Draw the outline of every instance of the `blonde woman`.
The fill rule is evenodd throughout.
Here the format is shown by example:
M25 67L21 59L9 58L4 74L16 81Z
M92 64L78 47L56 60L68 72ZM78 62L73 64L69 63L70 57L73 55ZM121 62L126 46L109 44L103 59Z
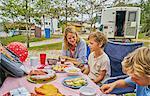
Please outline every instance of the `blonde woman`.
M64 58L68 61L74 62L73 63L78 65L82 63L87 63L86 53L87 51L86 43L83 39L79 37L74 27L70 26L66 28L64 34L64 42L62 48L62 56L59 58Z
M150 96L150 48L144 47L143 47L136 49L136 50L124 58L123 62L122 63L123 68L124 72L130 76L131 77L129 77L124 80L119 80L115 82L108 84L104 85L100 88L102 92L106 94L110 92L115 88L118 88L136 85L136 96Z

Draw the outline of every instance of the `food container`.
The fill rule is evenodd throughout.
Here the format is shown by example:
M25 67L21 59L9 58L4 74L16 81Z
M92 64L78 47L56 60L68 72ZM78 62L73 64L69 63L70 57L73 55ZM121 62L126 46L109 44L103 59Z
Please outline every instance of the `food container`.
M88 86L84 86L79 89L80 95L81 96L96 96L96 89L93 88Z
M38 65L38 61L39 61L38 57L30 57L30 65L34 67Z
M60 58L61 65L62 64L64 64L66 60L65 58Z
M66 73L70 76L80 75L78 74L82 71L78 68L74 67L69 67L64 69Z
M55 59L48 58L47 61L49 65L55 65L58 61L59 60Z

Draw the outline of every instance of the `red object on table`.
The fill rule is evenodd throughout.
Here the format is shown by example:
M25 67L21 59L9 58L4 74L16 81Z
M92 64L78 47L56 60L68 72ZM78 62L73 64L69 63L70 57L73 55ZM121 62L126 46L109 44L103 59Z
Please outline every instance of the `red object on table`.
M40 61L41 65L45 65L46 58L46 54L42 53L41 55L40 53Z
M21 62L24 62L26 59L28 55L28 50L26 46L22 43L18 42L13 42L9 44L8 43L7 48L16 54L19 58Z

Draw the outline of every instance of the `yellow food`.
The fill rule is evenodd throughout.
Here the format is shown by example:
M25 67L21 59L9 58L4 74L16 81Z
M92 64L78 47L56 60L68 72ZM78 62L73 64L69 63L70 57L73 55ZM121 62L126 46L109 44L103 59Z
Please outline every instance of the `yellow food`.
M53 65L52 68L54 71L64 71L64 69L68 66L58 65Z
M35 87L35 91L37 94L37 96L39 95L50 96L64 96L60 93L59 93L58 89L54 86L51 84L45 84L40 87L38 88Z
M70 73L75 73L79 71L75 69L74 69L69 70Z

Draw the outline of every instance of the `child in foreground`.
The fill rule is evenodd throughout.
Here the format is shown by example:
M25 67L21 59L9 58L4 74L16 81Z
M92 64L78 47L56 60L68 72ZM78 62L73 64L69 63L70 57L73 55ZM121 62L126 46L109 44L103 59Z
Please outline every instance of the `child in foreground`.
M131 53L127 56L124 59L122 63L123 69L124 72L130 76L130 77L127 78L123 80L119 80L115 82L108 84L103 85L100 89L103 93L107 94L111 92L114 88L124 88L129 86L133 86L136 85L136 96L150 96L150 48L144 47L142 47L135 50L135 51Z

